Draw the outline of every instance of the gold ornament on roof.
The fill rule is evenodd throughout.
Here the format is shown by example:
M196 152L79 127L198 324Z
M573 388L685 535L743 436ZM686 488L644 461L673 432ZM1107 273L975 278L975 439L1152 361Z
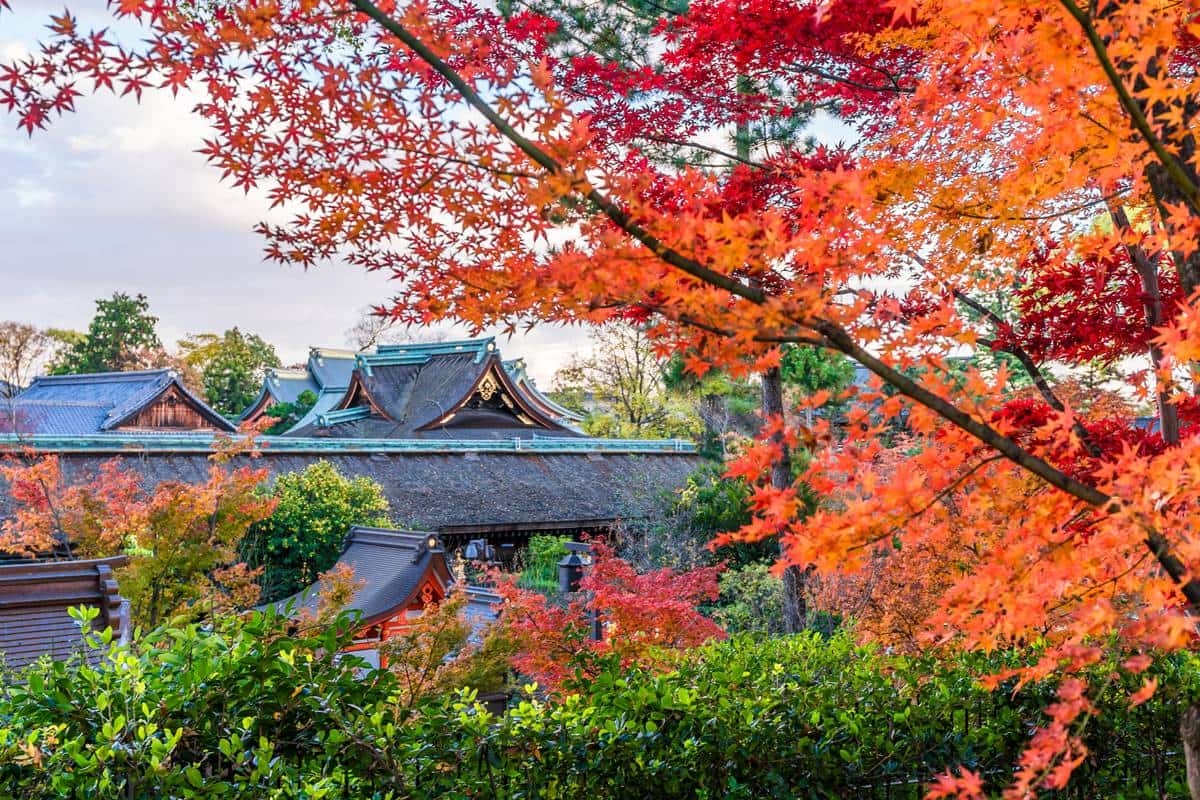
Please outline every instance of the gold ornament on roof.
M494 376L490 373L484 377L479 385L478 392L482 399L486 401L490 400L499 390L499 385Z

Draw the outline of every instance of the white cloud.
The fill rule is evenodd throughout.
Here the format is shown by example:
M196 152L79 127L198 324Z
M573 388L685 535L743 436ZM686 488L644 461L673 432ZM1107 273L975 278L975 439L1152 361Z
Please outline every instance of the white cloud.
M44 187L39 186L29 179L19 179L11 190L16 197L17 205L22 208L48 207L54 205L57 198L56 193Z
M9 62L23 59L29 55L29 50L24 43L14 40L0 40L0 62Z
M67 137L67 143L70 149L75 152L85 153L102 151L111 146L111 141L92 134L82 134Z

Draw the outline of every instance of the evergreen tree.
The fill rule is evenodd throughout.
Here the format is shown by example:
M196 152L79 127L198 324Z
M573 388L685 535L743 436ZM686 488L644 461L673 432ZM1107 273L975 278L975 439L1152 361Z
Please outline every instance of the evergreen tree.
M162 346L156 331L158 318L150 314L148 298L143 294L132 295L117 291L111 298L96 300L96 313L83 337L69 346L52 369L53 374L75 374L130 370L140 368L147 352L160 350Z

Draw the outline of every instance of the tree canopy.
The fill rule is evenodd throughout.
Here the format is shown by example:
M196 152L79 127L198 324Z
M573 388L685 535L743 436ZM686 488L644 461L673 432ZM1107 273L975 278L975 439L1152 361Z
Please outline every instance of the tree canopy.
M366 477L346 478L328 461L317 461L302 471L279 475L266 493L275 504L270 516L253 524L241 545L243 556L252 567L263 569L261 581L265 600L274 600L304 589L313 584L319 575L333 566L344 549L346 538L354 525L389 526L388 503L379 485Z
M253 447L253 442L217 441L206 477L195 484L178 479L150 485L116 458L103 463L94 474L71 482L65 478L57 455L9 454L0 465L0 473L16 502L13 515L0 524L0 552L10 555L86 557L128 556L128 563L117 571L123 596L129 599L134 622L152 627L172 616L194 617L251 606L259 595L258 573L237 559L238 548L250 525L270 515L275 502L258 491L268 471L231 463Z
M9 398L27 386L44 359L53 352L55 341L49 333L29 324L12 321L0 322L0 399Z
M153 353L163 349L156 331L158 318L150 314L149 299L143 294L131 295L117 291L111 298L96 300L96 312L85 334L68 345L59 355L52 368L53 374L90 373L139 369L146 366Z
M193 336L178 342L182 360L198 372L207 402L224 415L235 419L258 397L266 368L282 366L273 346L256 334L246 333L235 327L219 335L210 333Z

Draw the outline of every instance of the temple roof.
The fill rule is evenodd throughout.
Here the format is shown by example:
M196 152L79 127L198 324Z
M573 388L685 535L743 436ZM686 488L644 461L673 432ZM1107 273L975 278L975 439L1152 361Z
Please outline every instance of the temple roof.
M346 608L361 612L361 626L366 627L404 612L420 599L421 592L428 582L436 585L439 599L447 594L453 581L440 540L432 533L373 528L356 526L350 530L345 549L336 564L349 566L358 585ZM485 588L466 586L467 602L463 615L472 630L468 640L477 643L482 640L483 633L499 616L502 598ZM319 584L314 584L301 592L272 604L279 611L296 615L304 611L317 612L320 603Z
M258 419L274 404L295 403L303 392L310 391L318 398L314 406L293 428L298 428L312 423L318 414L332 410L341 399L349 385L355 364L355 351L332 348L312 347L304 369L269 369L265 372L264 383L257 398L242 414L241 421Z
M170 369L140 371L44 376L37 377L28 388L0 406L0 428L17 434L82 435L114 431L129 423L161 397L173 391L210 427L232 433L236 427L188 390Z
M539 390L533 380L527 373L525 359L514 359L503 362L504 368L514 382L536 402L545 407L558 421L568 425L573 425L581 422L585 419L585 415L567 408L550 399Z
M317 414L314 422L294 427L287 435L366 439L443 438L529 438L535 434L571 437L581 434L563 423L556 412L518 385L500 360L492 338L419 345L380 346L374 353L357 354L350 385L336 408Z
M538 435L581 436L575 424L583 418L543 396L526 373L524 360L501 362L494 338L485 338L418 344L378 345L373 352L356 353L328 348L312 348L305 370L269 370L259 397L242 418L256 419L275 403L293 403L305 389L318 395L317 404L283 435L367 439L429 438L434 439L503 439Z
M363 625L369 625L393 615L407 606L427 579L438 582L442 595L452 580L441 544L436 534L355 526L349 533L345 549L337 563L348 565L359 584L347 607L360 611ZM291 606L296 613L305 609L316 612L319 601L316 585L274 604L281 611Z
M351 350L321 347L312 347L310 351L306 369L323 390L344 389L349 385L351 376L355 366L356 352Z
M309 391L316 395L321 392L321 387L307 370L272 368L266 370L264 380L263 392L269 395L272 403L294 403L304 391Z

